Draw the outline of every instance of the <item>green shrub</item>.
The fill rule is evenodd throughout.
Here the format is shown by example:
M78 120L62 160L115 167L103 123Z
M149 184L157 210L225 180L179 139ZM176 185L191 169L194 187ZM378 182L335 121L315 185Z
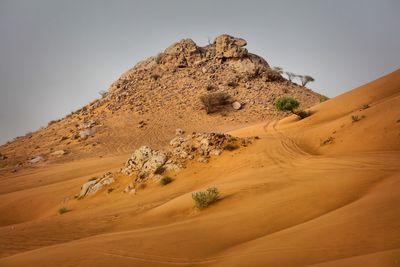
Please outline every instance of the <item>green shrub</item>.
M62 207L58 209L58 213L61 214L63 214L70 211L70 210L65 207Z
M206 208L206 207L215 202L219 199L220 195L218 189L215 187L210 187L205 191L201 191L192 193L192 197L195 202L196 207L200 209Z
M172 182L173 180L171 177L167 176L163 176L160 180L160 184L162 185L166 185Z
M298 101L293 98L289 97L283 97L279 99L278 100L275 105L278 110L285 111L290 111L293 113L294 113L294 109L298 108L300 104Z
M230 143L226 144L223 148L225 150L231 151L235 150L239 148L238 145Z
M201 96L200 99L207 113L207 114L215 112L225 105L229 104L231 101L231 97L227 94L223 92L218 92L216 93L211 93Z

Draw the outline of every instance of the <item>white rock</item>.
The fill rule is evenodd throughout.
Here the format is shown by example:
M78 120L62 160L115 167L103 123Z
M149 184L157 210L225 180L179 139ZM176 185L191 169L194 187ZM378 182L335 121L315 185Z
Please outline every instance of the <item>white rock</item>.
M240 110L242 108L242 104L240 102L236 101L232 103L232 107L236 110Z
M37 156L35 157L29 161L29 162L34 164L44 160L45 159L41 156Z

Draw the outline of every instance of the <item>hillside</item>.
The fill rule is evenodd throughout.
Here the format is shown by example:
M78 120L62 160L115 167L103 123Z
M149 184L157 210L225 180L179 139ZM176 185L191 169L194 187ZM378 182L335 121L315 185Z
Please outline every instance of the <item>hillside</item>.
M165 186L150 181L134 194L121 193L132 178L121 175L111 191L106 188L95 195L80 200L74 199L81 185L92 177L121 168L127 159L126 155L111 155L101 158L84 158L62 164L53 164L41 169L24 169L0 178L0 266L14 267L33 266L219 266L274 266L278 267L307 266L396 266L400 261L400 171L400 69L390 74L330 100L311 107L312 115L302 120L293 115L280 120L266 116L265 121L228 132L237 137L259 136L252 144L232 151L224 151L220 156L211 158L210 163L192 162L185 169L172 174L173 182ZM221 199L203 210L196 209L191 194L215 185L221 192ZM118 86L114 85L108 96L119 95ZM214 123L223 117L203 115ZM230 115L239 121L245 118L235 112ZM56 213L62 206L71 210L63 214ZM272 84L278 88L287 82ZM239 111L250 114L251 108ZM96 110L106 107L98 103Z
M213 43L201 48L189 39L184 39L168 47L163 53L140 62L125 73L104 92L101 98L59 120L50 122L48 126L37 131L18 138L0 147L0 153L6 158L0 161L0 167L6 167L5 172L16 171L24 167L32 167L53 162L65 162L79 158L129 154L137 147L145 144L157 147L165 146L173 136L176 128L183 128L188 132L211 131L227 131L266 120L283 118L287 113L277 111L274 106L275 101L281 96L291 96L299 100L303 108L319 103L321 95L287 80L278 72L273 70L264 59L247 51L245 40L221 34ZM231 96L231 102L236 101L241 104L240 109L236 111L230 104L213 114L206 114L200 101L200 96L219 92Z

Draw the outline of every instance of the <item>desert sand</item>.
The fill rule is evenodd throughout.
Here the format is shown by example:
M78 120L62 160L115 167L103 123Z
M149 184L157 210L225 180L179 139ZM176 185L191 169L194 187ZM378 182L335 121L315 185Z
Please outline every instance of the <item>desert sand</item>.
M150 183L134 195L122 194L128 178L121 177L111 194L104 190L93 196L79 200L73 198L81 185L91 177L120 168L129 154L91 158L80 158L70 162L25 169L13 174L1 175L0 183L0 266L8 267L39 266L221 266L319 266L400 266L400 69L386 76L311 108L312 116L302 120L293 115L281 120L272 120L231 131L234 136L260 136L251 146L232 151L226 151L206 164L195 162L173 176L174 181L166 186ZM203 210L197 210L191 197L192 192L204 189L214 185L221 191L221 199ZM72 210L60 215L57 211L63 205ZM351 116L359 116L360 120L354 122Z

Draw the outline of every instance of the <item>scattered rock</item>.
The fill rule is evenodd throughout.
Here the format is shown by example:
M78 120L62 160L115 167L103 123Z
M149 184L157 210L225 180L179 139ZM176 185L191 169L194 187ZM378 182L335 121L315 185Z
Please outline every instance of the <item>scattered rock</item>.
M7 159L7 156L0 153L0 160L4 160Z
M144 122L143 120L139 122L137 127L140 128L144 128L142 127L146 126L145 120Z
M55 151L51 153L50 154L50 155L60 157L66 154L66 151L64 150L58 150L56 151Z
M102 176L101 177L94 180L91 180L87 182L81 186L81 191L78 196L79 199L89 195L91 195L95 193L104 187L104 186L109 185L115 182L115 178L111 172L108 172Z
M240 102L236 101L232 103L232 107L236 110L240 110L242 108L242 104Z
M177 136L181 136L186 133L185 132L183 129L182 129L179 128L175 130L176 137Z
M133 190L133 194L136 193L135 187L134 183L130 183L124 190L123 192L126 193L131 193Z
M40 156L37 156L33 158L28 161L33 164L37 163L41 161L44 161L45 160L44 157Z
M83 139L87 139L89 136L93 136L97 131L97 129L93 127L94 128L88 128L80 131L79 134L80 138Z

